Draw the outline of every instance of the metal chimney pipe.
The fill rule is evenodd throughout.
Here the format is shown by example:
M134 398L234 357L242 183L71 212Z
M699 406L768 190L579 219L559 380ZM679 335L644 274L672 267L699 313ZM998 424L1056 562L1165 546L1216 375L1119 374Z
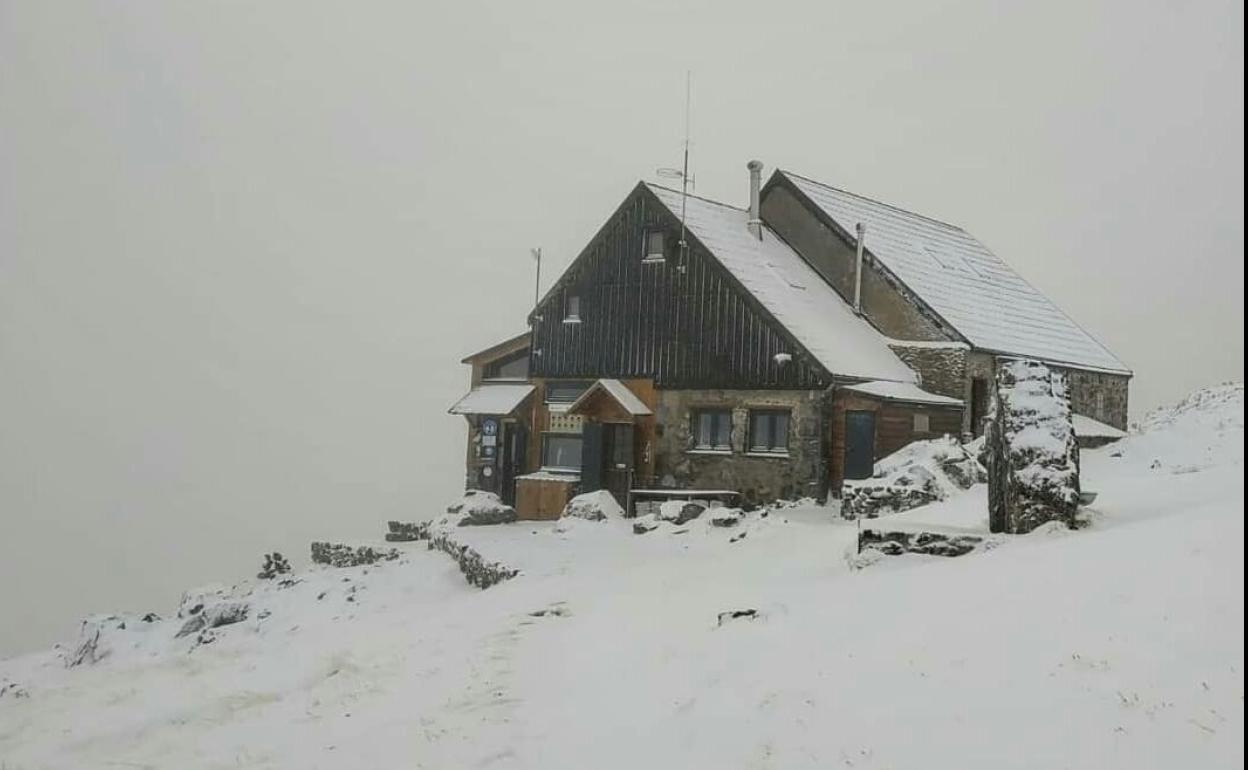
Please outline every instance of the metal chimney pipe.
M749 217L747 226L753 235L758 239L762 240L762 222L760 214L760 196L762 163L757 160L752 160L747 163L750 178Z
M856 252L855 282L854 287L854 301L853 305L855 313L861 315L862 311L861 297L864 245L864 241L867 228L866 223L860 222L856 226L857 239Z

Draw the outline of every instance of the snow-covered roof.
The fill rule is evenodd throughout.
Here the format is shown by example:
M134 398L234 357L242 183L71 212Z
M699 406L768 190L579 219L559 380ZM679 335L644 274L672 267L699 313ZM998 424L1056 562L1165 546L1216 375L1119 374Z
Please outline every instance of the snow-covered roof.
M963 406L962 400L928 392L913 384L884 381L874 381L844 386L844 389L872 396L886 400L890 400L946 406Z
M450 408L449 413L465 415L506 415L515 410L535 389L533 385L525 383L492 383L486 382L475 387Z
M1127 432L1078 413L1071 415L1076 436L1086 438L1108 438L1119 439L1127 436Z
M577 398L566 411L575 414L581 405L589 398L591 394L599 390L604 391L616 401L625 411L634 416L647 416L653 414L649 407L634 394L618 379L603 378L596 381Z
M761 239L754 237L747 226L748 211L694 196L688 196L686 211L686 225L693 235L823 367L833 374L852 377L913 382L916 375L888 347L877 331L856 315L840 295L773 231L764 225ZM681 210L681 193L648 183L648 188L679 218Z
M866 223L865 249L974 346L989 351L1035 358L1049 362L1127 373L1128 367L979 241L960 228L828 186L783 170L779 172L853 239L857 223Z

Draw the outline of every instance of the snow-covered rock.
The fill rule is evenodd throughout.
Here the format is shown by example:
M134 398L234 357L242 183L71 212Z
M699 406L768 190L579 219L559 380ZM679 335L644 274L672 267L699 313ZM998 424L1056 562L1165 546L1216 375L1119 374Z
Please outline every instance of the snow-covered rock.
M502 524L516 521L517 515L515 509L503 503L497 494L479 490L469 490L458 500L447 507L447 513L454 518L455 526L476 526Z
M575 496L567 504L562 513L562 518L578 518L593 521L601 521L611 518L620 518L624 517L624 511L611 493L604 489Z
M998 373L995 396L987 430L990 525L991 531L1018 534L1025 533L1048 521L1060 521L1071 527L1075 526L1080 493L1079 450L1064 378L1037 361L1021 360L1003 364Z
M977 452L949 436L912 443L878 461L871 479L845 481L842 490L842 515L847 518L874 517L884 513L900 512L941 500L986 480L986 471L978 461Z
M240 622L246 619L250 611L250 606L247 602L239 601L225 601L204 608L190 617L174 636L178 638L202 631Z
M706 506L700 502L680 500L668 500L661 503L655 517L660 521L665 521L680 525L697 518L706 510Z

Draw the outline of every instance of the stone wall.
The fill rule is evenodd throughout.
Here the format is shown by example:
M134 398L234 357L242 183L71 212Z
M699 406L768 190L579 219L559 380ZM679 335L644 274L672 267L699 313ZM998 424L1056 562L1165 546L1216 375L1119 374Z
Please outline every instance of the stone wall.
M1121 430L1126 430L1128 426L1129 377L1125 375L1063 368L1052 366L1051 369L1064 375L1073 411Z
M969 349L964 343L951 343L909 346L904 344L890 343L890 347L901 360L920 375L923 389L929 392L965 400L967 396L967 360Z
M825 395L822 391L750 390L659 390L656 410L655 463L654 485L686 488L738 490L743 504L752 505L806 496L822 497L826 494L827 466L823 436ZM787 455L750 454L747 448L749 411L756 408L790 410L789 446ZM732 410L731 452L695 451L692 424L694 411L705 408L723 408Z

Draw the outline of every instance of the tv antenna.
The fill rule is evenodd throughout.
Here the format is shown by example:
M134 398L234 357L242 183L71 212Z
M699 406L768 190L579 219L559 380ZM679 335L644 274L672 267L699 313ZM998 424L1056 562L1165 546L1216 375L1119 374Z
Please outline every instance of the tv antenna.
M661 168L656 171L657 175L664 178L677 178L681 180L681 227L679 244L680 254L677 269L683 273L686 268L686 257L688 249L686 233L686 218L687 200L690 186L696 188L696 182L689 170L691 93L691 71L686 70L685 131L683 150L683 164L681 169L669 168Z

